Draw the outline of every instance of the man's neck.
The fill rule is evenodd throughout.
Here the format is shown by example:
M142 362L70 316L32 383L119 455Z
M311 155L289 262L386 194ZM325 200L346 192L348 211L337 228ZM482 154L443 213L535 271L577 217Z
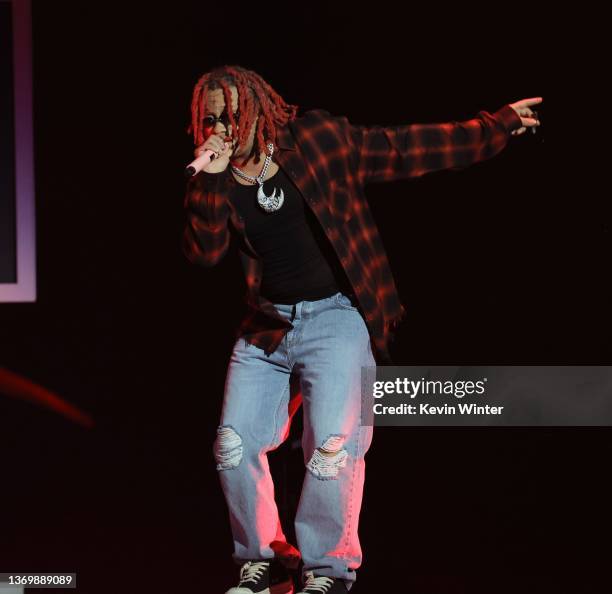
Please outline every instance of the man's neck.
M244 174L249 175L254 177L260 174L262 170L267 154L264 151L260 155L260 159L259 163L255 164L255 156L248 160L246 164L242 165L238 164L235 164Z

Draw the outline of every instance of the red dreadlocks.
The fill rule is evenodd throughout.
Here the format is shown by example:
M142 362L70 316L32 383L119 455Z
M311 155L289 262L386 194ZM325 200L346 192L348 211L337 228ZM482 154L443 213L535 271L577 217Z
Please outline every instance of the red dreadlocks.
M273 143L276 150L276 129L295 119L298 105L288 105L260 75L237 65L231 66L226 65L215 69L203 75L197 82L194 88L191 106L192 122L187 131L194 134L194 144L197 146L203 143L202 123L208 92L221 88L223 92L226 108L232 128L232 139L236 138L236 130L238 143L243 147L246 143L254 121L259 115L252 152L245 158L245 162L256 154L255 164L259 162L259 157L268 142ZM238 103L239 120L236 126L232 107L231 86L235 86L238 93Z

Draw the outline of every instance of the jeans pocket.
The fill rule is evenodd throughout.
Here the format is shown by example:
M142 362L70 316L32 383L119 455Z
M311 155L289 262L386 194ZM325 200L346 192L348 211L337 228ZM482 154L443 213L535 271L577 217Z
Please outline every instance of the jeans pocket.
M244 337L242 338L243 342L243 348L246 349L257 349L258 347L250 342Z
M356 306L350 297L341 292L336 295L336 304L340 307L344 309L350 309L348 310L358 311Z

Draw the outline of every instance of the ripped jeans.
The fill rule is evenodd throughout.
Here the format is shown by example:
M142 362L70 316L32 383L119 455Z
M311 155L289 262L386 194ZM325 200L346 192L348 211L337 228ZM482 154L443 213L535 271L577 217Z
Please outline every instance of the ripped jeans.
M363 317L346 294L339 292L329 297L313 301L302 301L294 305L275 304L276 309L293 324L276 350L269 355L240 336L235 343L228 367L222 412L214 447L217 468L229 511L234 544L234 561L302 558L304 571L345 579L350 589L362 560L358 529L365 473L364 456L372 443L373 427L361 425L361 366L376 366L371 350L369 333ZM274 486L268 463L267 452L276 449L288 437L292 417L302 403L303 409L302 447L306 471L295 520L298 552L287 542L280 521L274 495ZM302 399L290 398L290 374L297 375Z

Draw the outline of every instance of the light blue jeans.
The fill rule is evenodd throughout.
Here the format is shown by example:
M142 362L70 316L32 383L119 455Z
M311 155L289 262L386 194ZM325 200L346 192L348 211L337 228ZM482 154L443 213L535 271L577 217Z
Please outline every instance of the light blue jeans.
M234 561L256 560L302 558L303 570L344 579L349 589L356 578L356 569L361 565L362 553L358 536L358 526L365 474L364 456L372 443L373 427L361 425L361 366L376 366L371 350L369 332L362 316L346 294L339 292L330 297L313 301L302 301L294 305L275 304L276 309L294 325L271 355L240 337L235 343L228 366L221 418L213 448L221 484L228 505L234 544ZM303 403L303 422L302 447L306 470L295 522L298 551L287 543L279 518L267 454L281 445L288 436L292 417ZM290 398L290 377L292 373L299 382L301 398Z

